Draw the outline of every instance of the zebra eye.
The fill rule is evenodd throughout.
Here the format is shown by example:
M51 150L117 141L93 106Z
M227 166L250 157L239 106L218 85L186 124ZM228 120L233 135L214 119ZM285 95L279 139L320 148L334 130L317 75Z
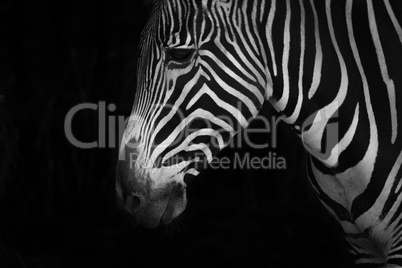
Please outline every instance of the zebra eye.
M171 49L168 51L168 55L172 60L182 62L186 61L192 56L193 52L193 50L191 49Z

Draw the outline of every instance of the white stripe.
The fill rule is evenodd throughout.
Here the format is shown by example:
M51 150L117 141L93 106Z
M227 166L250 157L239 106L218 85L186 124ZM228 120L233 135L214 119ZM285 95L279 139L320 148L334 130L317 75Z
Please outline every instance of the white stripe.
M257 47L256 43L252 34L251 35L252 31L250 28L247 11L247 1L244 1L242 9L245 27L246 27L246 31L245 35L247 39L251 45L253 49L253 56L255 55L254 52L259 56L259 51ZM252 16L252 20L257 20L255 19L256 15L255 13L256 9L256 5L252 5L254 6L253 9L251 16ZM241 34L242 36L245 34Z
M266 5L265 1L261 1L260 6L260 11L259 9L260 15L260 17L259 20L261 24L263 18L265 7L265 3Z
M187 174L189 174L195 176L197 176L201 173L194 168L192 168L188 170L184 173Z
M283 92L281 97L280 100L275 103L275 105L279 111L283 111L286 107L288 103L289 97L289 80L290 80L289 76L288 63L289 65L290 43L290 27L291 11L290 4L289 0L286 0L286 15L284 33L283 46L284 46L283 50L282 61L283 84Z
M387 66L383 49L381 43L377 27L373 5L371 0L367 0L368 11L369 23L373 41L376 48L376 52L383 80L387 87L388 95L390 106L391 119L392 127L392 133L391 142L395 144L397 133L397 129L398 125L397 118L397 114L395 98L395 86L393 80L389 76Z
M272 35L272 31L273 21L275 16L276 10L276 0L272 0L271 5L270 11L268 17L268 21L266 31L266 35L268 40L268 45L271 55L271 60L272 60L274 76L277 76L277 69L275 56L275 52L273 46Z
M321 78L322 58L323 58L321 44L319 30L319 25L317 13L314 2L313 0L309 0L313 11L314 18L315 44L316 49L314 66L312 83L310 89L308 93L308 98L310 99L313 97L317 90L320 83Z
M299 91L298 92L298 98L297 103L295 109L292 114L292 115L285 119L284 121L289 124L294 124L295 122L298 118L299 117L303 101L303 83L304 67L305 45L305 10L304 5L302 0L299 0L301 11L300 35L300 42L301 50L299 64L299 68L298 87Z
M388 13L397 33L399 37L400 42L402 43L402 29L397 19L396 18L391 6L389 2L389 0L384 0L384 3L386 7Z

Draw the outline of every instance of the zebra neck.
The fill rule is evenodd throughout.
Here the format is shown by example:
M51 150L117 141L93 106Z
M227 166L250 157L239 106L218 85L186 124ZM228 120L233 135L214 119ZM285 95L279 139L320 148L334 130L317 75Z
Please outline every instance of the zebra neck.
M325 95L318 91L321 81L322 55L321 36L323 30L328 32L318 21L317 9L325 9L325 4L320 3L316 6L313 1L293 1L263 0L253 5L258 8L259 3L263 4L262 13L253 12L253 19L258 21L258 33L262 40L262 48L265 59L267 77L265 88L265 96L275 109L284 115L285 122L294 126L298 130L304 121L312 114L314 108L334 97L333 94L339 89L334 87L331 94L327 90ZM310 3L307 7L304 2Z
M266 98L278 112L282 115L283 121L292 126L310 152L328 166L332 167L336 164L338 159L330 156L329 151L335 144L337 137L324 137L324 133L328 128L329 123L342 121L350 123L353 115L358 108L357 101L362 95L357 94L349 97L350 106L343 105L345 99L347 86L345 82L346 73L345 62L337 53L338 47L337 42L333 35L332 23L343 26L345 22L340 22L345 16L345 5L334 1L317 1L311 0L287 1L270 0L272 1L262 1L265 5L264 14L253 18L259 21L258 34L262 36L266 58L267 70ZM334 141L327 144L330 148L321 148L324 138ZM323 62L323 50L328 56L329 61ZM332 12L337 12L341 19L333 18ZM346 119L338 120L346 114ZM334 130L334 136L338 132ZM345 112L340 112L341 108Z

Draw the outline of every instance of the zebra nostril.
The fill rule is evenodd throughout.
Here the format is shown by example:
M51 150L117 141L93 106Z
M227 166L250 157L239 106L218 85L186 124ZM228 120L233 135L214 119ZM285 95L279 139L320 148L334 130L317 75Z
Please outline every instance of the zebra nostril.
M139 195L135 194L134 194L128 199L130 199L128 203L128 208L129 208L131 212L135 212L141 205L142 201L141 202L141 197Z

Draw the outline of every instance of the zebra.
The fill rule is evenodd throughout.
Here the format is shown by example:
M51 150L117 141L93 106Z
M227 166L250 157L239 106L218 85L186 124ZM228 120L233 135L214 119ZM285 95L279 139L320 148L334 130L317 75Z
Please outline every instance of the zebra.
M117 167L116 194L118 202L143 225L151 228L171 222L183 212L187 203L185 178L198 175L201 171L200 162L209 161L228 144L234 135L248 126L251 119L257 116L263 104L268 102L301 140L307 152L307 175L320 201L341 226L357 264L369 267L402 267L402 179L401 94L397 89L402 89L402 2L395 0L154 0L152 13L143 31L139 47L136 97L121 143Z

